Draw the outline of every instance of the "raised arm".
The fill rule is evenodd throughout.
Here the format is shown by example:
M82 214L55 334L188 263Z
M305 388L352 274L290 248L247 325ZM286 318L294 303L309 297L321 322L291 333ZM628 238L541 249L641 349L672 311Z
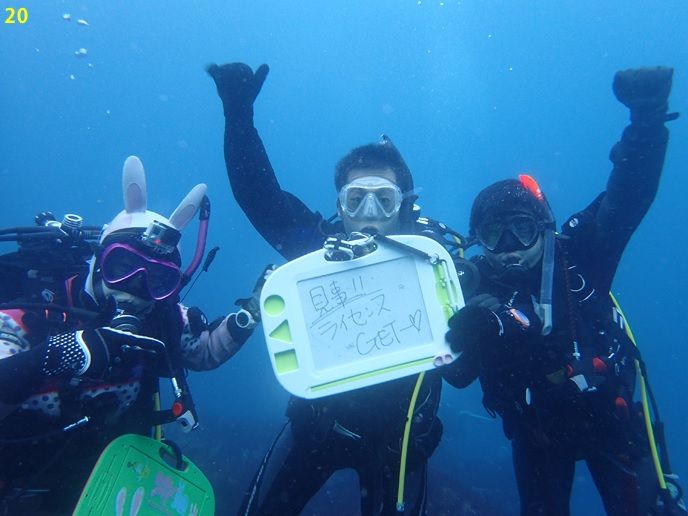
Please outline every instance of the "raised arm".
M196 371L215 369L228 360L240 350L252 333L254 328L260 321L260 296L262 288L269 275L275 270L275 265L268 265L261 273L249 297L238 299L234 302L240 309L209 324L200 309L194 307L188 308L183 305L179 304L180 316L183 326L181 338L181 354L185 366Z
M597 265L602 277L611 279L621 256L631 236L642 220L655 198L664 162L668 139L668 131L663 123L676 118L678 114L668 114L668 97L671 89L673 69L657 67L627 70L619 72L614 76L613 89L616 98L630 109L631 124L624 130L620 141L615 144L610 153L613 168L609 178L606 191L603 195L595 214L593 246L596 250L595 255L605 262Z
M253 225L269 243L288 259L292 259L320 246L323 240L319 231L322 216L309 210L298 198L282 189L276 177L263 144L253 123L253 104L269 71L268 65L261 65L254 73L249 66L242 63L211 65L206 69L214 81L223 104L225 119L224 152L226 167L232 190L236 200Z

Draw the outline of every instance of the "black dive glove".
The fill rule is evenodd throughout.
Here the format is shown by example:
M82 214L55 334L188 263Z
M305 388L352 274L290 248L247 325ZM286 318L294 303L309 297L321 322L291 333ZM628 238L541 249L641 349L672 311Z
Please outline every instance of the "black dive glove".
M253 114L253 104L262 87L269 70L266 64L259 66L254 73L250 67L243 63L231 63L218 66L214 64L210 65L205 69L213 79L216 85L218 93L223 103L225 117L233 120L244 119L252 120Z
M236 323L239 327L244 328L254 327L260 320L260 297L262 288L270 274L277 268L274 264L269 264L264 269L258 279L253 289L250 297L237 299L234 304L241 308L236 315Z
M43 373L49 376L72 377L76 376L97 379L105 377L110 367L125 364L126 360L134 353L146 352L160 354L165 352L164 343L156 339L130 333L107 327L96 328L57 335L49 338L43 365Z
M613 91L617 99L630 109L631 122L643 125L651 125L658 124L678 118L678 113L668 113L668 99L672 85L673 69L668 67L654 67L650 68L629 69L617 72L614 77L613 84Z
M468 304L460 310L449 319L449 330L445 335L445 339L454 353L466 352L471 353L478 350L481 343L494 340L503 332L501 323L495 311L502 306L495 297L488 294L482 294L471 299Z

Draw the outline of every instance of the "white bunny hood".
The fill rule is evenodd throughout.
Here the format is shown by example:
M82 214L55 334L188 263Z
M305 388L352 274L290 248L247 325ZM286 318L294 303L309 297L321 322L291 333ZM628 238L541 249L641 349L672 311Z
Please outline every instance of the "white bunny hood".
M168 218L156 212L147 209L147 189L145 173L141 160L135 156L130 156L125 160L122 175L122 186L124 201L124 209L114 217L112 221L103 227L100 238L101 245L108 236L117 231L128 229L139 229L144 230L155 220L181 231L188 225L197 212L207 191L206 184L197 184L186 196Z

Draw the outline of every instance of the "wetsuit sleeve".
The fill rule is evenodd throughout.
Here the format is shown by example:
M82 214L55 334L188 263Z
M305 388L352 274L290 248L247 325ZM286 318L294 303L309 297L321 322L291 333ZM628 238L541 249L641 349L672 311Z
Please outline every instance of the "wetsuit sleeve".
M324 238L319 230L323 217L307 208L298 198L282 189L277 179L265 149L251 118L244 116L226 116L224 143L224 153L227 172L234 197L257 231L285 258L292 259L322 246Z
M235 315L231 314L224 318L219 319L210 325L205 324L205 319L196 307L188 309L180 304L180 311L184 324L181 337L181 346L182 358L185 366L192 370L197 371L211 370L217 368L236 354L251 334L252 330L241 328L236 324Z
M588 254L598 261L589 269L597 274L597 284L605 290L609 289L620 258L631 236L646 214L656 195L664 162L668 139L668 129L660 122L647 125L633 123L624 130L621 140L612 147L610 155L613 166L608 182L606 191L603 195L595 216L592 239L589 244L594 252Z

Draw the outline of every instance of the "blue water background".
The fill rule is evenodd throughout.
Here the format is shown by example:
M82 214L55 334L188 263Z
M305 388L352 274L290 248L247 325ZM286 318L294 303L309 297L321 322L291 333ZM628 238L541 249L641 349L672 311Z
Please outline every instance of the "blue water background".
M223 116L213 83L202 68L210 62L244 61L254 67L267 62L272 68L256 106L256 122L283 187L296 193L312 208L327 214L334 213L333 166L352 147L375 140L383 131L392 137L413 171L424 213L465 231L472 197L486 184L529 170L539 179L560 221L592 200L605 186L610 168L608 153L627 121L627 111L612 96L611 83L615 70L644 65L667 65L676 67L671 107L688 113L688 39L685 35L688 5L684 0L536 1L358 0L324 1L128 1L37 1L1 4L29 8L28 24L0 26L0 181L2 226L30 224L36 211L78 212L94 225L109 221L121 208L121 164L130 153L141 157L147 170L150 208L168 215L191 186L206 181L214 206L208 245L222 248L209 273L201 278L187 300L213 317L232 311L234 299L247 294L264 264L282 260L255 232L231 197L222 154ZM671 141L657 200L624 254L614 287L640 342L666 422L675 470L688 482L688 451L686 447L688 342L685 208L688 119L671 124ZM190 437L174 435L214 482L221 514L234 511L269 442L281 426L287 397L273 376L260 330L234 359L215 372L191 375L203 426ZM456 493L469 502L485 494L507 514L515 514L517 502L508 446L499 423L471 417L469 413L484 415L476 386L462 392L445 387L441 410L446 435L431 462L431 498L446 500ZM358 494L353 473L338 474L309 506L308 514L356 514ZM573 514L600 514L602 509L584 465L579 465L574 483ZM187 251L193 247L195 227L184 235ZM83 46L89 55L79 58L73 53ZM77 17L88 21L89 27L76 24Z

